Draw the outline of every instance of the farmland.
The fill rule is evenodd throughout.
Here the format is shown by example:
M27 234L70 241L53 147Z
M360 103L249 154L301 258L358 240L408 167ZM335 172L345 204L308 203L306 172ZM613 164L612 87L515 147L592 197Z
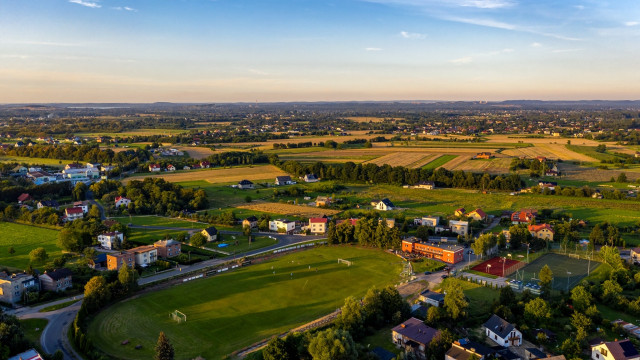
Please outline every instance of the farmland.
M212 184L219 183L231 183L238 182L244 179L249 180L274 180L276 176L288 175L286 173L274 166L269 165L263 166L240 167L228 168L205 169L201 170L180 172L170 173L142 175L130 177L123 180L124 184L134 180L142 180L148 177L159 177L171 182L183 182L204 180Z
M372 160L365 162L375 164L379 166L384 165L398 166L402 166L412 168L419 168L433 159L438 155L419 153L408 152L406 153L391 153Z
M24 163L32 165L43 165L62 168L65 164L71 162L68 160L64 160L43 158L29 157L7 156L0 156L0 162L5 163L14 163L12 162L20 163Z
M50 260L62 254L62 252L56 245L58 231L34 226L3 222L0 222L0 266L5 266L23 270L26 269L29 263L29 252L38 247L42 247L46 250ZM15 252L12 256L8 251L10 247L14 248Z
M468 158L459 158L460 160L464 159L464 161L451 161L442 166L452 171L459 170L468 172L481 173L501 174L509 172L509 167L511 162L511 158L504 158L480 159L475 160Z
M324 215L333 215L341 212L337 210L327 209L303 205L297 205L282 203L259 202L250 204L237 206L237 208L270 213L273 213L290 216L311 217L320 217Z
M449 162L453 160L459 156L456 155L444 155L440 156L436 157L438 158L433 159L422 167L424 169L436 169L443 166Z
M361 297L371 286L382 286L397 281L401 266L398 258L378 250L349 247L323 247L289 255L229 273L146 294L134 299L116 304L99 313L89 326L89 336L98 347L113 357L129 359L146 359L151 357L159 331L164 331L172 341L179 359L190 359L200 355L206 358L218 359L242 347L300 325L330 312L342 305L344 298L351 295ZM187 314L187 323L177 324L167 315L176 308ZM337 258L352 260L355 264L350 267L335 262ZM134 350L135 344L142 344L142 350ZM119 344L128 339L131 345L123 346Z

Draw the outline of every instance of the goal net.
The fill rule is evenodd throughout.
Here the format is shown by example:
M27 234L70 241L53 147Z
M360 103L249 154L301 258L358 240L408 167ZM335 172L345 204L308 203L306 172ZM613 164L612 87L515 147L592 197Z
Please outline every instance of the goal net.
M170 312L170 317L175 321L179 323L186 322L187 318L185 314L177 310L174 310L171 314Z
M567 253L568 257L578 259L579 259L582 257L578 254L568 254Z
M348 265L346 266L351 266L352 264L352 262L347 260L342 259L338 259L338 263L340 264L341 263Z

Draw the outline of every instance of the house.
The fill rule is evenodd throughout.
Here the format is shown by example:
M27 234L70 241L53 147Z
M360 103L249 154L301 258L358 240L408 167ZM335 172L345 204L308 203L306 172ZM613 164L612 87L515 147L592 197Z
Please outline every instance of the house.
M131 202L131 200L125 197L121 196L117 196L115 199L115 207L118 208L122 206L127 207Z
M275 180L275 185L280 186L285 185L289 185L293 184L293 182L290 176L277 176Z
M547 158L543 156L537 156L535 159L542 163L547 161Z
M125 239L123 233L117 231L113 232L109 232L102 234L97 237L99 243L102 248L107 249L115 249L120 248L121 243Z
M514 325L506 321L498 316L494 314L483 325L484 331L488 338L500 345L505 347L514 346L520 346L522 343L522 333L516 329Z
M326 196L318 196L315 201L315 205L318 207L326 206L330 206L332 201L331 202L331 198Z
M545 172L545 176L556 177L560 174L559 173L557 170L548 170L546 171Z
M292 233L295 229L295 221L292 221L284 219L277 219L269 222L269 229L270 231L287 233L287 234Z
M382 223L384 221L387 227L391 229L395 227L395 222L396 224L395 218L389 218L381 219L382 218L378 219L378 223Z
M184 167L183 165L183 170L189 170L192 168L190 166L186 165Z
M462 217L466 212L465 208L461 207L462 208L459 208L454 211L454 215L457 217Z
M528 209L524 209L517 212L512 213L511 216L511 222L515 225L520 224L535 223L535 219L537 214L537 210Z
M532 348L525 348L525 358L528 360L546 359L548 356L546 355L548 354L543 351L539 349L531 347Z
M548 189L551 191L554 191L556 186L557 186L557 182L550 182L540 181L538 184L541 190Z
M14 147L21 147L26 145L21 141L17 141L14 145Z
M44 360L44 358L34 349L29 349L29 350L8 358L8 360Z
M88 164L87 162L85 167L88 168L100 169L101 165L100 163L91 163L89 162Z
M174 257L180 255L181 251L181 243L172 239L168 240L161 240L154 242L153 246L157 249L157 253L158 257L167 258Z
M167 171L176 171L176 167L174 165L170 164L167 167Z
M258 227L258 218L255 216L250 216L243 220L242 224L243 228L246 227L254 228Z
M437 307L442 307L444 304L444 294L432 291L428 289L420 293L418 298L421 302Z
M150 164L149 167L148 166L150 172L160 172L161 170L161 166L158 164Z
M535 238L541 239L544 240L553 241L554 232L552 227L548 224L540 224L538 225L528 225L528 229L531 235Z
M487 219L487 215L482 209L478 208L474 210L465 215L467 216L465 217L469 217L473 219L473 220L482 221L486 221Z
M78 207L82 209L83 213L88 213L89 209L89 204L91 204L87 201L77 201L73 203L74 208L75 207Z
M388 198L386 198L381 200L375 204L375 208L378 210L385 211L389 211L394 210L395 206Z
M431 190L435 189L435 183L432 181L422 181L420 182L414 186L414 188L419 189L424 189Z
M640 263L640 247L636 247L630 250L630 259L632 263L637 264L635 263Z
M201 231L202 235L204 235L208 242L215 241L217 240L218 230L213 226L211 226Z
M39 276L40 284L42 290L52 291L54 292L63 291L72 287L72 271L66 268L62 268L49 272L45 271L45 273Z
M83 218L84 214L84 213L81 207L73 207L69 208L65 208L65 221L74 221L74 220Z
M142 267L146 267L155 262L158 258L158 252L157 248L153 245L143 245L145 246L140 246L126 251L126 252L134 255L135 266L138 265Z
M314 174L308 174L304 176L304 181L308 183L317 182L319 181L318 177Z
M328 219L326 218L310 218L309 221L309 228L312 234L323 234L325 233L327 229Z
M0 272L0 301L10 304L14 304L22 300L24 292L39 291L39 282L34 276L26 273L19 273L10 275L5 272Z
M481 153L477 153L474 157L473 155L473 159L489 159L493 158L493 155L490 153L492 152L479 152Z
M13 171L15 173L26 174L28 171L27 167L19 165L15 167L14 166Z
M432 258L440 260L447 263L454 264L464 260L464 249L462 246L437 243L420 242L415 236L407 239L402 240L402 244L401 247L402 251L410 253L416 253L424 256L428 258Z
M41 208L47 207L55 209L58 209L59 205L57 201L55 200L43 200L38 202L37 207L39 209L43 209Z
M88 266L91 268L99 270L100 269L107 267L107 255L106 253L97 254L95 258L89 260Z
M53 183L57 181L57 176L53 174L47 172L45 171L40 170L36 171L31 171L27 173L26 177L30 180L36 185L40 185L48 183Z
M452 346L445 355L445 360L472 360L470 359L483 360L489 357L495 353L493 350L483 345L470 340L465 338L453 342Z
M248 180L242 180L238 183L237 187L240 189L254 189L254 183Z
M449 224L451 231L459 235L465 236L469 231L469 223L466 221L461 221L451 220L450 219Z
M434 229L439 223L439 217L421 217L423 218L418 218L414 219L414 224L416 225L433 227Z
M23 194L19 195L17 199L19 205L25 202L33 200L31 196L27 193L21 193Z
M206 161L201 161L200 163L200 167L203 168L210 168L211 164L210 162Z
M136 263L135 262L135 256L133 253L126 251L128 252L124 252L109 254L107 254L107 270L118 270L124 265L131 267L129 268L134 268Z
M640 359L640 355L637 350L633 345L630 340L626 339L626 340L607 342L605 342L591 346L591 360L636 360Z
M392 329L392 339L393 343L400 347L404 348L405 351L413 353L418 359L426 359L426 352L432 340L440 336L440 331L427 326L423 321L413 317Z

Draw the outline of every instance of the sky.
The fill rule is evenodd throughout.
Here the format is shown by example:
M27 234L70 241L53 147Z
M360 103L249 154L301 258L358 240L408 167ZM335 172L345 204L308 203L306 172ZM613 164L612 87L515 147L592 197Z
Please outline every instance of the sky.
M531 99L548 100L615 99L640 100L640 0L625 0L305 0L0 0L0 103L53 102L233 102L395 100L486 100Z

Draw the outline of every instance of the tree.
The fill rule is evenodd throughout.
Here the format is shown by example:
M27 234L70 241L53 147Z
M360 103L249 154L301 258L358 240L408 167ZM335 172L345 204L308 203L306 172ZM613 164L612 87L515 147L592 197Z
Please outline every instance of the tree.
M246 236L250 236L252 233L252 229L250 225L245 225L243 228L243 234Z
M12 255L16 252L13 246L11 246L8 248L8 252L11 256Z
M445 358L445 354L451 347L451 345L456 339L449 329L445 329L441 331L440 336L433 338L428 345L428 355L427 360L440 360Z
M248 194L245 198L245 202L250 203L252 201L252 197L249 195Z
M617 247L614 247L605 245L601 247L599 253L605 263L609 265L614 269L618 269L624 266Z
M57 246L67 251L76 252L80 252L87 246L91 243L91 237L90 233L80 230L66 227L62 229L58 235L57 242Z
M164 333L165 332L160 332L155 349L155 353L154 360L174 360L174 349L169 340Z
M577 286L571 290L571 298L573 306L576 311L584 312L588 308L591 306L592 296L584 287L585 286Z
M195 247L201 247L205 245L207 241L204 235L198 232L198 233L193 234L190 239L190 244Z
M356 346L350 334L344 330L338 329L329 329L318 333L315 337L311 339L308 350L313 360L356 360L358 357Z
M495 235L491 234L483 234L475 240L471 247L476 255L480 255L482 258L486 254L488 250L496 244L496 239Z
M94 218L97 219L101 219L101 212L98 206L94 205L92 205L88 213L88 217Z
M572 316L571 324L576 328L576 335L575 337L576 341L581 342L586 339L589 333L589 329L592 324L592 320L585 315L579 312L575 312Z
M341 312L336 319L335 322L337 328L347 331L351 334L353 338L357 339L364 335L364 317L362 307L359 300L358 300L353 297L349 297L345 299L345 305L341 308Z
M536 298L526 303L524 311L525 319L532 325L536 326L545 324L551 316L551 310L547 302L540 298Z
M434 306L430 306L427 311L426 319L425 322L430 325L434 327L437 325L440 320L441 320L442 316L441 308L439 307Z
M509 228L510 236L510 248L514 249L518 249L523 243L529 243L532 237L526 225L514 225Z
M295 358L290 357L285 341L277 336L275 336L269 341L267 345L262 352L264 360L295 360Z
M553 279L553 273L546 263L545 265L540 271L539 275L540 281L540 285L548 289L550 286Z
M431 231L431 229L427 226L419 226L416 231L416 237L417 237L423 241L427 241L430 235Z
M619 183L624 183L628 182L628 180L626 174L623 172L621 172L618 176L616 181Z
M515 293L511 287L509 286L505 286L500 289L499 300L500 304L505 306L510 307L517 302L517 298Z
M603 294L602 296L604 301L609 304L617 304L620 294L622 291L622 287L616 282L612 280L607 280L602 283L602 288Z
M29 257L31 262L37 264L41 264L45 262L48 258L48 255L46 251L43 247L39 247L29 252Z
M465 298L461 285L458 282L450 281L445 284L445 288L444 307L451 319L456 320L465 316L466 314L466 309L469 305Z
M181 243L185 242L188 237L188 233L184 231L179 233L178 233L176 237L176 241L181 242Z
M87 185L82 182L78 182L75 186L72 192L73 199L77 201L84 200L85 200L86 196L86 192L88 188Z
M136 277L137 273L133 268L132 270L129 266L123 265L118 272L118 280L123 287L127 292L131 291L135 287L136 281Z
M581 359L581 348L579 342L570 337L562 343L561 348L562 353L566 358L571 359Z
M105 295L107 283L105 278L101 276L93 276L86 284L84 290L84 294L85 298L95 296L102 297Z

